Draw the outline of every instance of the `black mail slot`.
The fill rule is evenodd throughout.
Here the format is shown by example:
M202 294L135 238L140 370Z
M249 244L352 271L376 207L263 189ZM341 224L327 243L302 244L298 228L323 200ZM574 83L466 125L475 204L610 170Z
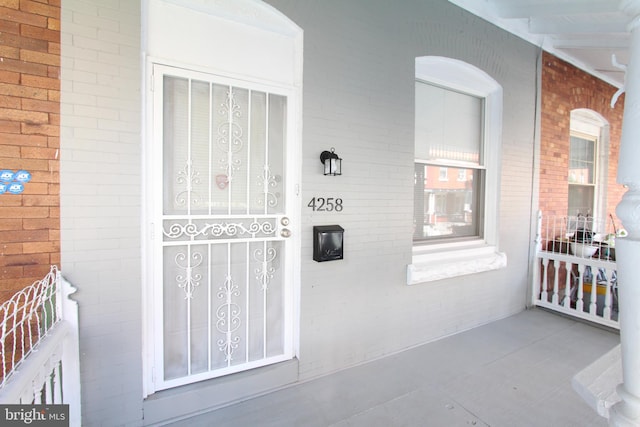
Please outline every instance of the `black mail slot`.
M343 237L344 229L338 225L328 225L326 226L314 226L313 229L314 236L313 237L314 242L313 259L318 262L329 261L343 259Z

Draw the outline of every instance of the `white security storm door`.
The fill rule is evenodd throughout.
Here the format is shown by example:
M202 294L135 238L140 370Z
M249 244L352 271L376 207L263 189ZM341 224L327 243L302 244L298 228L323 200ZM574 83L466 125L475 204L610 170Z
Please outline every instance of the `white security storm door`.
M292 96L284 89L264 86L212 75L156 65L153 72L154 126L153 144L154 228L154 388L158 390L237 372L293 358L292 269L291 209L295 199L287 182L287 146L291 135L288 124L292 122L288 105Z

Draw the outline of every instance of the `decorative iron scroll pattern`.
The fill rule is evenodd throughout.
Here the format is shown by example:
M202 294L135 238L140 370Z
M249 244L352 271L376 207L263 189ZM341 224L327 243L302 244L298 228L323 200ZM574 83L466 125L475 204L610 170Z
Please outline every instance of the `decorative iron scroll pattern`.
M237 335L232 335L241 327L241 322L240 318L241 310L238 304L233 302L233 297L238 297L240 293L238 286L235 284L231 275L227 275L225 281L224 285L219 288L218 298L225 301L216 309L216 327L219 332L224 334L224 338L220 338L217 342L218 348L225 356L225 362L230 363L233 359L233 353L238 348L241 338Z
M187 206L188 202L190 206L197 206L200 202L200 198L197 192L193 191L193 186L200 183L199 173L192 167L192 163L189 159L186 163L184 168L177 173L176 182L181 185L184 185L184 189L176 194L175 199L176 204L181 207Z
M274 275L275 269L271 264L274 260L276 258L277 252L275 248L267 248L266 250L260 249L255 250L253 254L254 260L260 263L260 267L255 269L256 278L261 286L261 290L266 291Z
M269 165L268 164L264 166L263 174L258 177L258 185L262 187L263 197L258 200L259 205L264 205L268 207L276 207L278 204L278 194L270 192L270 188L277 187L277 177L271 173Z
M175 261L178 268L184 270L184 274L178 274L176 277L177 286L185 291L185 299L192 299L195 290L200 284L200 280L202 280L202 275L198 273L194 273L194 269L201 265L203 258L199 252L195 252L189 256L183 252L176 254Z
M169 239L176 239L184 237L193 238L200 236L212 238L229 237L237 237L247 235L254 237L259 234L269 236L275 234L276 229L272 221L267 220L263 221L253 220L253 222L247 224L239 222L217 223L212 224L210 223L198 224L191 222L185 224L173 223L163 230L163 234Z
M233 179L234 171L238 171L241 164L241 159L234 159L234 155L242 150L244 145L243 141L244 131L240 125L235 119L239 119L242 115L241 109L235 98L235 93L233 87L229 87L227 95L226 101L220 105L219 113L222 117L226 117L226 121L220 124L217 129L218 133L217 143L220 150L228 155L219 160L221 165L227 176L230 183Z

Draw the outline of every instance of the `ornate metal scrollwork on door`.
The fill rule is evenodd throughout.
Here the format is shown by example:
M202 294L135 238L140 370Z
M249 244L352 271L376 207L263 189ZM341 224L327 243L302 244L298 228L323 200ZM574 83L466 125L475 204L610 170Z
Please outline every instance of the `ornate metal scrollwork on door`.
M260 221L257 219L250 219L245 222L221 222L217 223L197 222L180 223L176 222L166 225L163 231L164 236L169 239L190 238L194 238L200 236L204 238L221 238L242 237L249 235L252 237L259 235L269 236L275 234L276 228L274 224L274 220L268 219Z
M175 257L175 262L177 267L185 271L184 275L179 273L176 277L177 286L185 291L185 299L189 299L193 298L194 291L200 284L200 280L202 280L202 275L198 273L194 273L194 269L201 265L203 259L201 254L197 252L192 253L190 257L186 254L180 251Z
M261 186L262 192L262 196L258 200L258 204L273 208L278 205L279 193L274 193L270 191L270 188L276 188L278 181L278 176L272 174L269 165L265 165L262 175L258 177L258 185Z
M200 203L200 196L193 190L193 186L200 183L199 172L192 167L192 163L189 159L185 164L184 168L177 173L176 182L180 185L184 185L184 189L175 195L175 202L177 206L184 207L198 206Z
M219 149L228 155L219 160L222 167L226 174L228 182L231 182L235 171L239 169L241 163L240 159L234 158L234 155L242 150L244 145L243 141L244 131L236 119L240 118L242 114L240 106L236 101L234 89L230 86L227 95L226 101L220 105L219 114L227 119L218 126L217 132L218 132L217 144Z
M224 334L224 338L220 338L217 342L219 350L224 353L226 362L231 362L233 353L238 348L240 341L239 335L233 336L233 333L238 330L241 325L240 315L241 311L240 306L231 299L240 295L239 287L235 285L231 275L227 275L225 281L224 285L220 287L217 297L225 301L216 309L216 328L220 333Z
M260 267L255 269L256 277L261 286L261 290L266 291L268 288L270 282L274 275L275 269L271 264L276 257L277 253L276 248L267 248L266 250L260 249L256 249L253 254L253 259L260 263Z

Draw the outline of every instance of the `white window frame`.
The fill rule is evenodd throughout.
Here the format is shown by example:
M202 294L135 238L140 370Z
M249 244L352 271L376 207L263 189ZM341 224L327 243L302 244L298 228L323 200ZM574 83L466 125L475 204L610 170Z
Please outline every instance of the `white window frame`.
M441 167L443 166L439 167L439 181L448 181L448 167Z
M596 218L605 218L607 210L606 202L607 198L608 165L609 161L609 124L607 120L598 113L589 109L579 108L571 111L570 116L570 135L595 140L596 145L595 149L594 194L594 199L592 215Z
M486 171L484 197L484 215L482 219L483 236L476 239L426 244L416 242L413 247L412 262L407 268L407 284L411 285L507 267L507 259L504 253L499 252L499 209L502 131L503 93L501 85L483 71L474 66L459 60L443 57L428 56L416 58L415 78L444 88L470 94L484 99L484 116L483 155Z

